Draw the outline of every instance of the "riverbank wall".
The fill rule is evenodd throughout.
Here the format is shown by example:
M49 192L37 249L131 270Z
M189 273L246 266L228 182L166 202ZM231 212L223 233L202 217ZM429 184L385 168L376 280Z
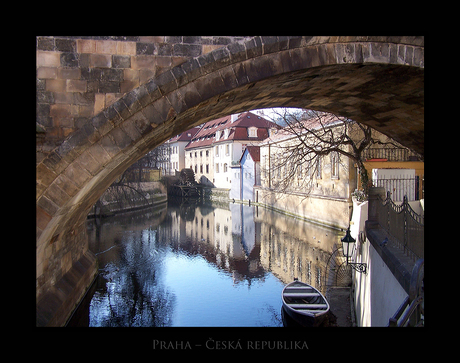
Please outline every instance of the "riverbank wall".
M163 203L168 201L166 187L159 181L153 182L128 183L118 188L114 187L109 188L101 197L91 209L88 215L88 218L105 217L125 212L149 207Z

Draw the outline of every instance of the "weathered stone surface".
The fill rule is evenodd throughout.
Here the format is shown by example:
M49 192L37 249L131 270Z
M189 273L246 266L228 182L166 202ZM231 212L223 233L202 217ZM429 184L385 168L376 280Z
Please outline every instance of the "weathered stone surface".
M65 299L47 297L69 272L79 268L78 262L87 251L87 241L84 233L74 233L75 227L83 225L88 210L113 180L141 155L176 134L208 120L229 114L262 107L300 107L332 112L369 125L422 154L424 150L424 60L423 37L280 37L177 37L37 37L37 121L47 131L37 147L37 170L37 259L37 316L45 316L55 324L61 324L51 318L56 311L66 311L73 308ZM223 45L211 51L204 46ZM80 286L74 296L80 296L84 287Z

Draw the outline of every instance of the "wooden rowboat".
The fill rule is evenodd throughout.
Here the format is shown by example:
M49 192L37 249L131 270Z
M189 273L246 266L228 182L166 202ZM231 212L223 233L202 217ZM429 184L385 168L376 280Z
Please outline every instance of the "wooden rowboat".
M303 326L317 326L322 323L328 312L330 307L325 297L315 288L303 282L297 280L285 286L282 292L282 299L284 311L287 314L298 323Z

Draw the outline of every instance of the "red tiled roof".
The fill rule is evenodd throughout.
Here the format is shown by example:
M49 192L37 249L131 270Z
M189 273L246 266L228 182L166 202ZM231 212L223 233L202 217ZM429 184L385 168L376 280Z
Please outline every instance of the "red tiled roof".
M188 130L182 133L177 135L174 137L168 140L169 143L179 141L189 141L200 131L200 127L195 127L193 128Z
M247 146L247 149L249 153L254 161L259 162L260 160L260 147L258 146Z
M193 137L191 141L186 147L186 149L209 146L215 143L224 142L231 140L255 140L260 141L268 137L268 128L277 126L275 124L257 115L250 112L243 112L232 124L231 120L231 116L227 116L214 120L208 122L203 125L198 133ZM247 127L257 127L257 138L248 136ZM222 134L225 129L230 129L228 137L224 138ZM221 136L218 141L215 138L217 131L221 132Z

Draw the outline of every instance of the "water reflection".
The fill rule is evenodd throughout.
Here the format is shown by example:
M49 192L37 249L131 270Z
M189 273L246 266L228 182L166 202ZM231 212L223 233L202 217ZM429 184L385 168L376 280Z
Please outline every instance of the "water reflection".
M339 236L336 231L301 221L261 208L230 203L226 207L165 205L153 211L139 211L102 220L88 220L88 231L91 250L97 254L100 268L100 275L93 295L88 297L89 305L89 326L282 326L281 313L281 291L284 285L296 277L325 292L325 273L326 263Z

